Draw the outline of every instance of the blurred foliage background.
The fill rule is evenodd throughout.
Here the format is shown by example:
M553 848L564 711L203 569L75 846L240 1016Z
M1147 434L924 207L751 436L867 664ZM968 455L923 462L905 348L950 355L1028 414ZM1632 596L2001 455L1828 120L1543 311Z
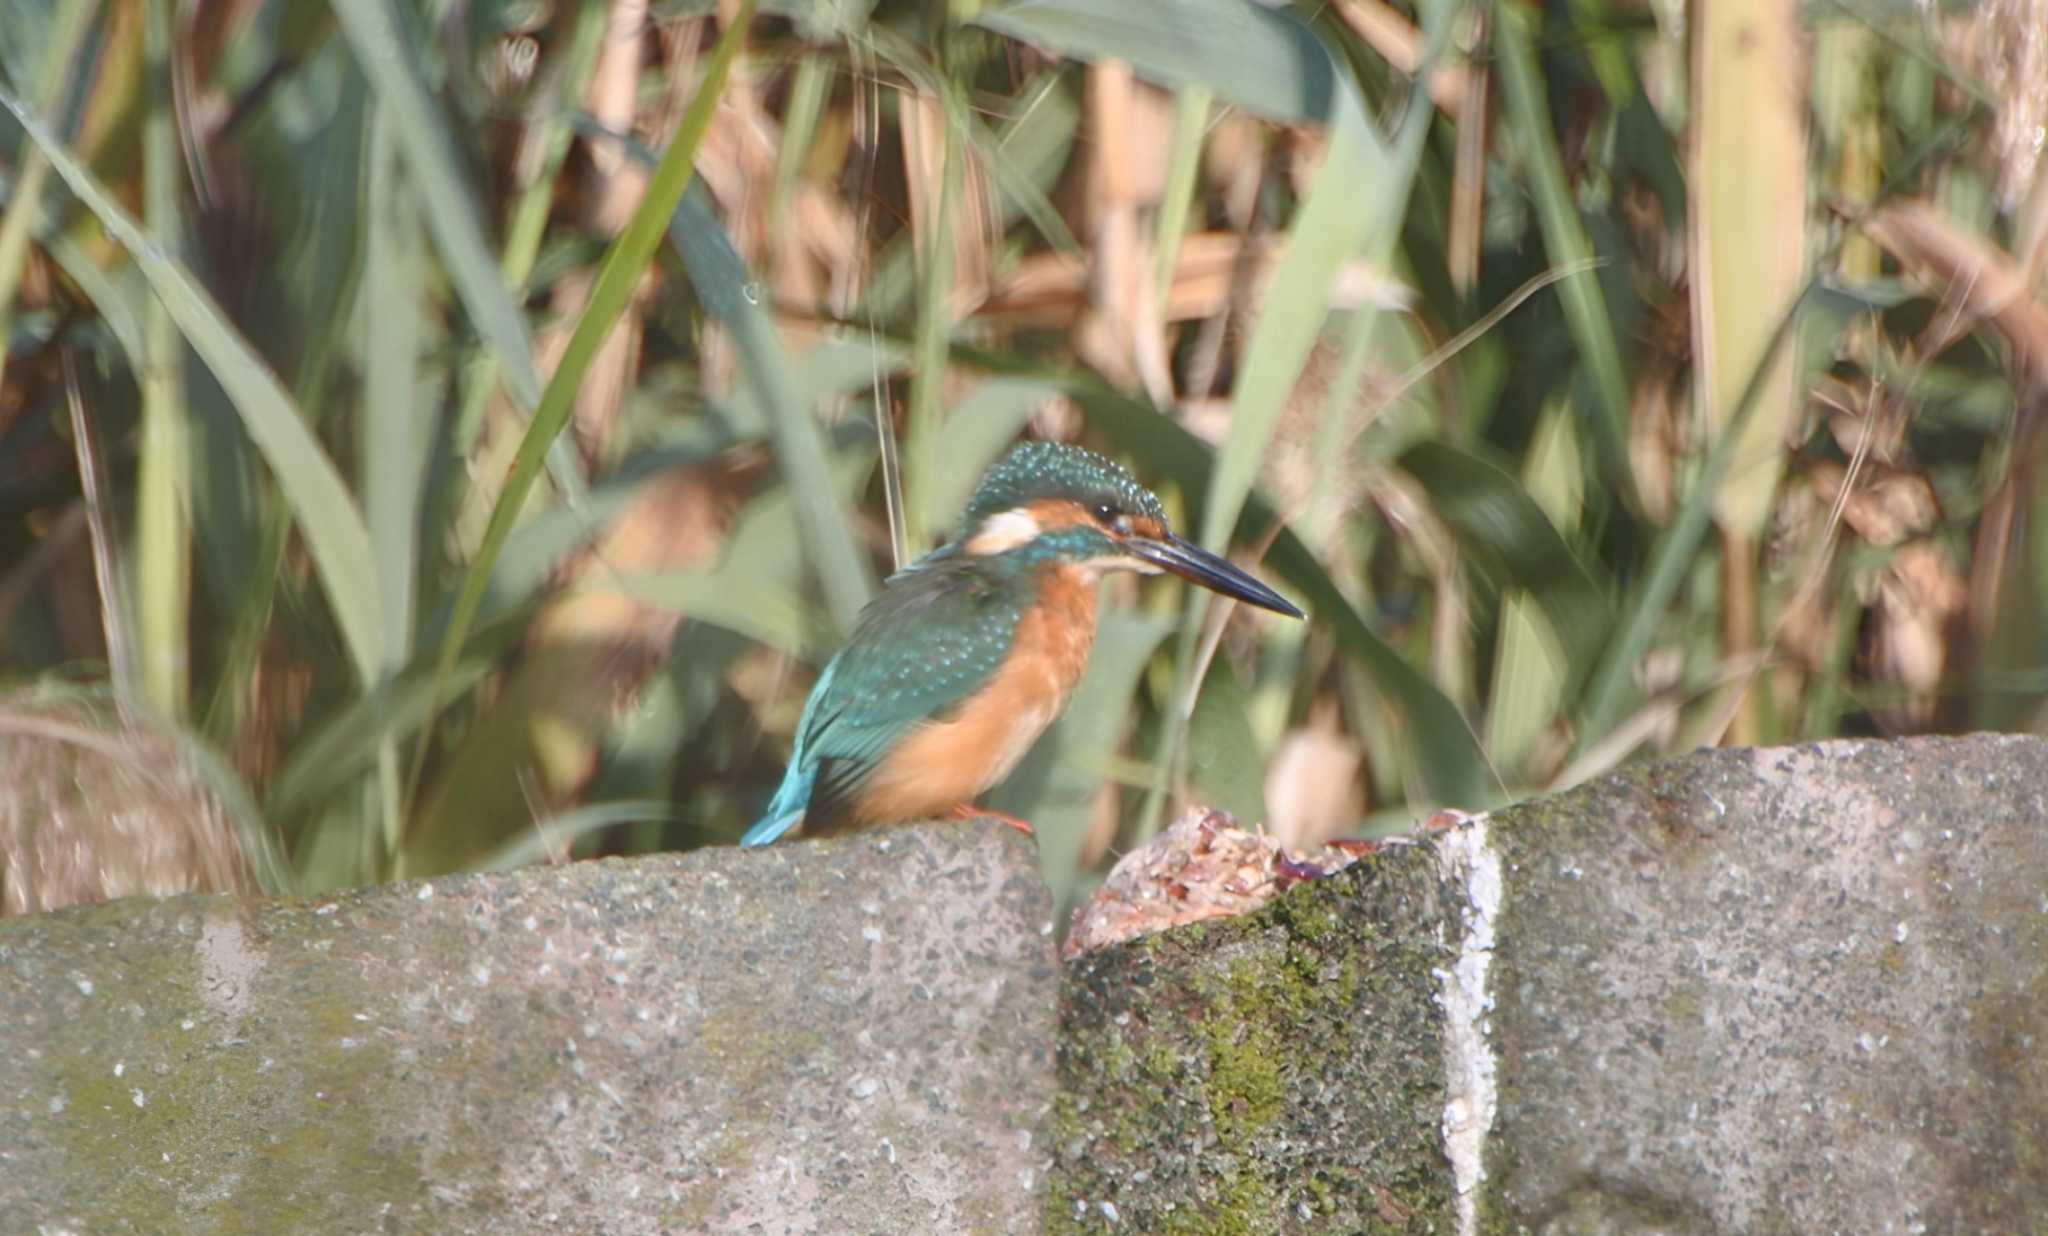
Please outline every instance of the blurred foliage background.
M811 678L886 572L944 539L981 469L1020 435L1077 440L1118 455L1164 496L1179 528L1239 557L1312 611L1308 624L1230 610L1175 582L1114 579L1091 669L1072 709L992 802L1036 823L1046 875L1067 902L1185 802L1220 805L1296 844L1397 828L1438 804L1474 807L1567 785L1645 754L1713 744L2042 725L2043 540L2030 536L2048 332L2040 282L2047 229L2048 2L1339 0L945 0L672 0L0 0L0 895L0 910L187 886L319 890L401 876L731 841L768 799Z

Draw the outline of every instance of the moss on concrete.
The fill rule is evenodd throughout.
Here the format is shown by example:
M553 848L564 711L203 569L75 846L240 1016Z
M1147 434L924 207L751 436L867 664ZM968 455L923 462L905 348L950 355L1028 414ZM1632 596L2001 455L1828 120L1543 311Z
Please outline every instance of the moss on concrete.
M826 843L564 867L375 889L318 900L187 899L132 902L0 923L0 1137L11 1170L0 1170L0 1228L111 1234L561 1231L621 1236L797 1229L828 1207L835 1230L968 1232L1024 1231L1039 1212L1046 1151L1037 1131L1051 1086L1056 968L1046 928L1051 909L1030 848L1004 829L949 826Z
M1195 925L1085 956L1069 966L1063 1005L1048 1232L1146 1231L1182 1236L1449 1230L1450 1188L1435 1130L1444 1099L1433 971L1442 962L1438 876L1430 853L1416 848L1369 858L1333 877L1298 886L1254 916Z
M727 852L410 885L309 902L187 898L0 921L0 1228L131 1233L572 1231L618 1236L787 1230L1021 1232L1178 1234L1451 1232L1449 1176L1437 1142L1444 1106L1437 977L1460 930L1428 849L1396 850L1295 890L1258 914L1169 933L1085 957L1059 974L1048 950L1046 896L1021 838L951 826L749 854ZM1487 827L1506 879L1486 995L1499 1103L1477 1199L1479 1230L1881 1231L1907 1216L1935 1231L2048 1231L2048 901L2048 743L1978 738L1703 754L1497 813Z

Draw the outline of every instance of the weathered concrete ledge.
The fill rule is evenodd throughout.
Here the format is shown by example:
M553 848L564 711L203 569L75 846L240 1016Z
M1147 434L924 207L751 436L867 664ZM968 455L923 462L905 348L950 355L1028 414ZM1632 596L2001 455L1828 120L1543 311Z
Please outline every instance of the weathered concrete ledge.
M1783 749L1719 751L1656 763L1502 814L1494 830L1507 878L1491 978L1500 1094L1481 1209L1486 1229L1567 1232L1911 1233L2048 1231L2048 742L2031 737L1985 736L1900 742L1833 742Z
M1051 1136L1058 1160L1046 1218L1049 1231L1238 1234L1281 1232L1452 1231L1454 1194L1437 1127L1448 1097L1441 1043L1440 974L1449 961L1444 924L1457 918L1430 846L1417 846L1369 857L1327 879L1300 884L1262 911L1239 918L1211 920L1092 952L1069 963L1062 1011L1059 1103Z
M1050 1109L1057 986L1049 903L1027 844L999 826L955 826L743 853L732 849L400 885L330 898L269 901L194 896L135 901L0 922L0 1230L88 1233L432 1233L1021 1232L1036 1226L1049 1154L1038 1134Z
M1386 852L1288 892L1261 912L1105 948L1068 967L1048 1227L1057 1232L1238 1233L2048 1233L2048 744L2029 737L1979 737L1707 752L1645 765L1580 790L1502 811L1425 846Z
M0 1226L96 1233L271 1232L1359 1233L2048 1232L2048 742L1982 737L1706 753L1645 765L1574 792L1516 807L1298 885L1261 910L1095 950L1058 972L1032 851L996 825L905 829L843 841L572 866L287 902L186 897L0 921Z

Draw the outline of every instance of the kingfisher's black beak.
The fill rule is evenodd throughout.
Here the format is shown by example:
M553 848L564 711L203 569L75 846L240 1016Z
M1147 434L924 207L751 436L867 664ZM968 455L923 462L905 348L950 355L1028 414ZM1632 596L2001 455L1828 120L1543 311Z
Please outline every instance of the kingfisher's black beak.
M1130 535L1122 543L1134 556L1223 595L1295 618L1305 618L1304 612L1256 579L1225 560L1166 532L1159 539Z

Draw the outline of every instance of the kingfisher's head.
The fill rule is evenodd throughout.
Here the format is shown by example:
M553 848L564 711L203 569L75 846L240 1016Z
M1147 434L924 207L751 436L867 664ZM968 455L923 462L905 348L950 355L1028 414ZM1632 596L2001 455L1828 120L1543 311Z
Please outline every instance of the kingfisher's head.
M1032 442L1015 447L987 472L968 504L957 541L960 552L981 557L1016 556L1011 560L1028 563L1061 563L1098 571L1124 569L1150 573L1167 570L1219 593L1296 618L1304 613L1253 577L1224 560L1173 535L1158 499L1115 462L1085 449L1060 443Z

